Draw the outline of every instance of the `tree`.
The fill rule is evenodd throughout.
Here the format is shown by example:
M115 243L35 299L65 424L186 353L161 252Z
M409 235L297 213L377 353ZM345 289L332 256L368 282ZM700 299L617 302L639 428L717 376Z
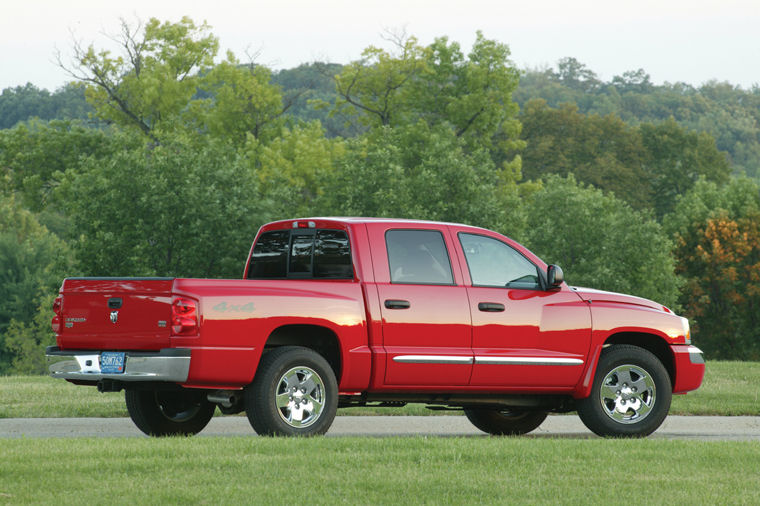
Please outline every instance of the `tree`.
M0 132L0 169L6 170L10 181L9 190L17 192L26 207L38 212L42 210L50 203L51 191L58 183L58 175L68 170L76 170L87 156L101 159L111 155L114 151L129 144L129 140L123 137L116 139L106 130L89 128L80 122L72 121L54 120L49 122L34 120Z
M646 152L644 167L647 173L647 179L651 182L654 208L659 218L674 208L676 196L684 194L694 185L700 177L721 184L727 183L730 175L730 166L724 153L718 151L714 139L707 133L690 131L679 125L672 117L666 121L657 125L643 123L639 127L643 146Z
M351 115L330 110L330 104L334 104L338 98L334 76L342 71L343 65L333 63L313 62L290 69L283 69L273 73L272 78L272 83L282 88L283 100L286 105L290 104L286 111L287 115L297 120L309 122L319 120L325 130L326 136L330 138L338 137L349 138L362 134L367 128L355 122L351 122Z
M674 212L666 217L665 226L675 239L678 272L686 281L680 300L693 324L693 337L710 357L755 360L760 359L760 321L757 304L760 291L760 189L757 183L745 178L735 178L725 187L701 179L686 195L679 198Z
M19 123L35 118L46 120L58 119L62 120L79 119L86 119L91 111L84 98L83 90L75 84L67 84L51 94L48 90L39 88L28 82L26 85L3 89L0 95L0 129L12 128Z
M279 137L265 144L251 138L243 151L245 157L240 162L256 173L261 193L270 197L272 204L272 211L277 218L285 218L318 214L319 201L329 190L327 186L336 168L345 155L345 142L341 139L327 139L318 120L307 124L296 125L292 128L283 128Z
M564 85L585 92L590 92L599 87L600 82L596 74L584 64L571 57L566 57L559 60L558 65L558 71L555 78Z
M196 99L191 102L185 115L189 123L197 131L219 138L227 139L239 146L245 142L248 135L265 141L278 136L280 123L278 121L284 112L281 93L277 87L270 84L271 72L265 67L253 64L243 65L229 52L226 61L219 63L208 71L198 86L210 97Z
M163 22L152 17L144 27L139 23L133 27L122 19L120 33L112 38L120 47L121 54L114 56L107 50L98 50L92 45L85 48L79 43L74 43L74 61L71 65L63 63L59 56L58 64L74 78L86 84L86 96L100 118L130 128L136 128L154 142L158 142L161 128L171 129L172 123L186 107L196 93L202 76L212 65L218 50L218 39L208 33L209 27L204 23L197 27L189 17L183 17L178 23Z
M138 276L237 277L258 226L268 220L267 197L259 194L254 172L238 166L236 151L223 142L211 139L205 144L189 143L179 138L159 146L140 148L118 152L106 161L88 161L79 172L68 171L59 191L80 237L73 245L81 271L97 276Z
M66 244L40 224L32 213L22 208L13 197L0 197L0 374L6 373L14 362L23 358L11 338L19 327L34 325L35 319L48 318L47 333L35 334L42 339L50 340L49 320L52 316L51 305L42 306L43 316L39 316L41 301L57 290L64 272L70 271L71 267ZM35 351L41 354L41 349Z
M632 127L615 115L599 116L594 114L582 115L574 104L563 104L558 108L549 108L545 101L537 99L527 102L520 117L523 123L522 138L528 143L523 155L523 173L528 178L539 178L550 173L564 175L572 173L579 180L615 194L637 209L653 209L657 217L661 218L674 207L676 196L685 193L701 177L721 183L728 181L730 168L725 154L717 150L714 140L709 134L690 131L671 119L657 124L644 123Z
M429 126L421 121L416 125L377 128L366 137L349 141L347 154L330 179L318 208L327 214L427 219L460 222L492 228L517 237L523 230L523 218L516 185L501 181L502 172L496 169L485 150L470 154L451 129L444 126Z
M713 358L752 360L760 360L760 306L757 301L760 296L760 211L736 220L731 219L724 213L707 221L700 229L701 234L686 238L680 236L676 253L680 261L679 268L687 277L685 305L687 312L695 321L695 329L700 345Z
M642 167L644 152L640 137L635 130L616 116L582 115L574 104L563 104L558 108L549 108L545 101L537 99L527 102L520 117L523 124L522 137L528 145L523 154L523 173L526 178L538 179L550 174L568 175L572 174L580 181L613 193L637 209L645 209L652 206L651 186Z
M446 37L438 38L429 47L420 46L414 37L399 36L394 38L396 53L369 46L364 52L362 59L346 65L336 79L337 92L340 97L335 106L335 112L352 111L369 127L393 127L415 125L422 121L430 127L445 126L464 141L463 147L470 152L487 149L496 164L506 171L519 172L520 159L513 154L524 145L518 140L520 124L516 117L518 109L510 96L518 85L519 73L509 59L510 53L506 45L485 38L479 31L475 43L466 58L457 42L449 42Z
M374 46L370 46L362 52L361 59L354 61L343 67L342 72L335 76L336 90L340 98L335 105L335 112L344 112L349 111L355 113L360 121L371 126L391 126L404 121L403 117L409 104L409 86L425 65L425 48L419 45L417 39L403 34L390 37L395 46L395 53Z
M566 177L550 176L545 179L543 188L532 195L526 203L525 213L527 220L526 245L547 262L561 265L570 284L639 295L672 307L676 304L680 283L675 274L674 260L671 254L672 245L660 225L647 214L633 210L630 206L615 197L579 183L571 175Z

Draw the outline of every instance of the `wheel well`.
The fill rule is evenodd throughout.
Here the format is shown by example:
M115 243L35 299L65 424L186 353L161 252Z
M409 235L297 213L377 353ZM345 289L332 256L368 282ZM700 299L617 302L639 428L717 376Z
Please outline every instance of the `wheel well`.
M605 345L622 344L626 344L636 346L645 349L655 355L660 361L668 372L671 381L671 385L675 385L675 368L672 354L666 342L661 338L651 334L630 332L632 333L621 333L612 335L606 340Z
M341 362L339 341L335 333L327 328L315 325L298 325L286 325L278 328L272 332L266 342L264 352L280 346L300 346L311 349L323 356L333 369L336 378L340 383Z

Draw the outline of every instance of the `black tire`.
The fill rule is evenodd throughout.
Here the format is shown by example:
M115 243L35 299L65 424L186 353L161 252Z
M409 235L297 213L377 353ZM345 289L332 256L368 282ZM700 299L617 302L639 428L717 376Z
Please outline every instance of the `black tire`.
M578 414L585 425L597 435L607 437L646 437L660 426L669 412L672 396L671 380L667 371L657 357L647 350L632 345L614 345L602 350L589 397L577 401Z
M466 416L473 425L484 432L494 435L522 435L530 432L539 427L547 417L547 413L542 411L501 410L490 408L465 408L464 412Z
M261 360L254 380L244 391L245 410L251 426L259 435L270 436L310 436L324 434L330 427L336 414L338 401L338 385L333 369L323 357L311 349L293 346L283 346L264 354Z
M137 427L147 435L159 437L180 435L187 436L196 434L206 427L213 415L216 405L207 400L205 391L188 389L176 390L145 390L127 389L125 393L126 405L131 418Z

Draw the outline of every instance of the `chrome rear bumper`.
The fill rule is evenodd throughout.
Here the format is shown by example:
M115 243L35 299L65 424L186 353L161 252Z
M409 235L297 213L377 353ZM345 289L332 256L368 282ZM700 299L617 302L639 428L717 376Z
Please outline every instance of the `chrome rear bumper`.
M191 355L191 349L171 348L163 349L157 352L125 352L124 372L119 374L107 373L102 373L100 367L100 350L81 350L63 351L53 345L46 349L46 356L51 377L70 380L95 381L109 379L130 382L147 381L186 382L189 374Z

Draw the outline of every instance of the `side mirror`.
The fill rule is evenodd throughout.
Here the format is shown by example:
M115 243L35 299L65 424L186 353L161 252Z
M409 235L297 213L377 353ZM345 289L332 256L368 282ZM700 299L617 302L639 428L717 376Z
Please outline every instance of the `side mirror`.
M562 269L557 265L549 265L547 271L547 279L549 287L559 287L564 281L564 275Z

